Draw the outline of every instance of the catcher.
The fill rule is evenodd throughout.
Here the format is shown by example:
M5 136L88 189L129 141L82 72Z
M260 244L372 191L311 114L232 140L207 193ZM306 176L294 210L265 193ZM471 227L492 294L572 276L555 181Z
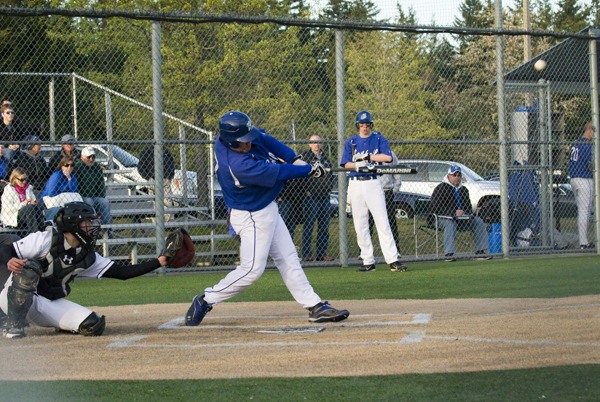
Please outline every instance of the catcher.
M65 299L70 292L70 286L75 277L128 279L148 273L162 266L181 267L188 263L194 256L193 244L187 232L181 229L174 232L167 238L166 247L156 259L134 265L113 261L98 254L94 249L96 240L100 232L100 223L94 208L83 202L71 202L60 209L54 220L55 225L43 231L33 233L9 246L0 246L0 273L9 271L10 275L5 281L4 288L0 294L0 307L7 316L3 335L7 338L20 338L25 336L25 329L29 320L42 327L53 327L57 329L86 336L101 336L105 328L105 318L84 307Z

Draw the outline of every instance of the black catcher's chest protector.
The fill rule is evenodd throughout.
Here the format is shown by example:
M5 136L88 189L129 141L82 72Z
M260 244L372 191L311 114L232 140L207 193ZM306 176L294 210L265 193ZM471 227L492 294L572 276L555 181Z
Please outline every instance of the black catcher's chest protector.
M50 249L45 259L39 261L44 271L43 275L40 279L37 290L38 294L52 300L60 299L68 295L71 290L69 285L78 273L83 271L93 265L95 261L95 252L87 250L85 247L81 248L73 248L65 249L65 240L64 235L61 231L54 227L50 227L46 229L52 232L52 241Z

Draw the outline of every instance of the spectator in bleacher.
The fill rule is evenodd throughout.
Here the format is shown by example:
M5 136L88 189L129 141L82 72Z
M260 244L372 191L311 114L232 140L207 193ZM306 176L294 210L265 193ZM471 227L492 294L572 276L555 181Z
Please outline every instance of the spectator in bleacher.
M55 153L51 158L48 165L51 170L57 169L60 165L61 159L66 156L71 158L76 161L80 159L81 155L79 150L75 146L76 139L72 134L66 134L61 139L61 150Z
M34 135L29 135L24 139L25 143L21 149L21 151L16 154L8 167L8 173L10 173L13 169L18 167L28 172L29 182L33 187L34 193L38 196L41 191L44 187L51 173L47 163L40 152L41 148L41 141L39 137Z
M16 117L12 104L6 104L5 106L1 106L0 110L2 114L2 119L0 122L0 139L5 146L4 157L8 163L13 159L14 153L21 147L17 142L22 142L27 135L31 134L35 135L39 134L39 129L35 128L34 126L24 122Z
M44 197L55 197L60 194L65 193L78 193L78 188L77 179L75 171L75 160L71 157L67 156L63 156L58 165L58 169L54 171L48 180L43 190L40 194L40 198L46 205L46 220L52 220L62 205L53 205L49 206ZM67 202L76 200L63 200Z
M175 173L175 162L171 153L165 148L163 148L163 189L165 197L164 199L165 207L173 205L172 199L166 196L172 194L171 185L171 181L173 180ZM145 180L154 181L155 177L154 150L154 146L150 145L142 151L139 157L138 172ZM165 213L165 222L170 221L170 215Z
M100 215L102 225L108 225L112 224L112 220L109 201L106 197L106 187L104 179L103 169L95 160L96 156L94 148L90 147L84 147L81 153L81 159L76 162L77 180L79 193L87 204L93 207ZM109 237L111 237L111 231L108 230Z
M0 179L4 180L6 178L7 174L7 168L8 164L4 156L4 145L0 144Z
M0 219L5 226L24 230L28 234L38 231L44 219L41 205L39 204L33 191L33 187L29 183L26 171L20 168L15 168L12 172L9 179L9 184L4 188L1 199L2 201L2 207L0 213Z

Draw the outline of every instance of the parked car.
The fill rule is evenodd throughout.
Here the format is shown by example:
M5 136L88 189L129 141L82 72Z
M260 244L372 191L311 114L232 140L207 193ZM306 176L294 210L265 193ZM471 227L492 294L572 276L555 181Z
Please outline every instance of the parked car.
M438 184L442 182L448 171L450 165L456 165L460 166L462 171L462 183L469 191L471 202L475 212L482 210L490 210L499 205L500 191L500 186L498 181L486 181L477 173L465 165L457 162L437 160L399 160L400 164L413 166L417 169L417 174L401 174L402 182L401 192L422 196L430 197ZM408 210L407 216L412 216ZM405 204L410 206L410 202ZM412 208L414 211L414 203Z
M139 189L154 189L154 184L143 184L148 181L142 177L137 170L137 166L139 162L138 158L119 146L115 145L111 145L112 159L112 166L109 166L109 146L96 144L78 144L76 148L81 149L88 146L94 148L96 155L96 162L106 168L115 171L110 175L112 181L120 183L141 183L135 187ZM185 183L187 184L187 205L196 205L198 198L198 186L197 173L192 171L187 171ZM171 182L171 190L173 195L182 196L184 192L184 183L182 170L176 169L174 178ZM56 152L60 151L61 146L43 146L41 152L42 156L48 161Z
M430 200L431 197L426 195L401 191L394 195L394 201L396 204L396 219L412 219L414 215L415 207L417 200L421 199Z
M224 201L222 191L220 184L217 180L214 180L214 190L215 219L223 219L227 218L227 208ZM339 202L338 191L332 191L329 196L330 202L330 211L331 217L336 217L339 215L338 208Z

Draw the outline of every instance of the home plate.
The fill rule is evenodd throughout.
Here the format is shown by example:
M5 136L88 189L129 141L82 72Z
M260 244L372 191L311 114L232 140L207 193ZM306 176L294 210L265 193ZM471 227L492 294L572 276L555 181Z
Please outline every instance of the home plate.
M279 334L300 333L316 333L324 331L326 329L323 327L312 327L308 328L304 327L306 328L289 328L273 330L261 330L255 331L259 333L275 334Z

